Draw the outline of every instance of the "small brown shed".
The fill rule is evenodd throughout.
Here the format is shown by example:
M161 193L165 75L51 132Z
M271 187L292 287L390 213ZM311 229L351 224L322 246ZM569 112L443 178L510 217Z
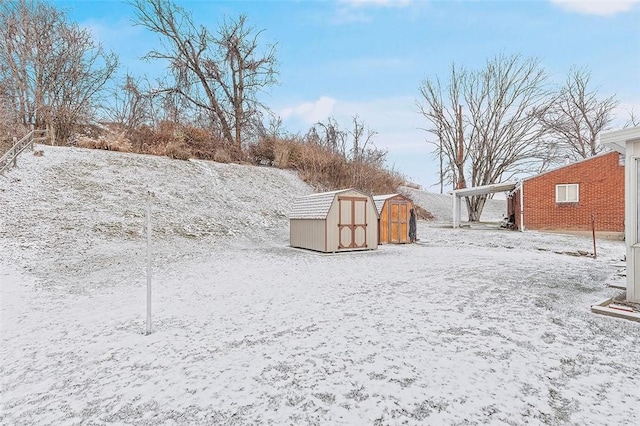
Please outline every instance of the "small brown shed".
M379 244L392 243L409 243L409 223L410 211L414 206L412 200L400 194L389 194L385 195L378 195L373 197L376 208L379 214Z
M294 202L290 216L290 246L324 252L332 252L376 249L378 245L378 214L371 196L354 189L345 189L334 191L314 194L298 198Z

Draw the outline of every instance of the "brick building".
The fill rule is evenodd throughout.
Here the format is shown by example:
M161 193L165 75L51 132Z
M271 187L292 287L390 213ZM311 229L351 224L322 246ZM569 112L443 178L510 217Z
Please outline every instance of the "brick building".
M616 152L602 154L537 175L526 178L511 192L507 201L507 212L513 218L518 229L565 231L591 231L593 217L596 232L620 237L624 236L625 206L625 181L624 156Z

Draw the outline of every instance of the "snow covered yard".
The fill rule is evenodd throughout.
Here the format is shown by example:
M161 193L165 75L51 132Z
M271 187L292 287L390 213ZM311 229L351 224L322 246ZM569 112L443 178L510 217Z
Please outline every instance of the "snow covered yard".
M569 254L592 249L590 239L563 235L497 230L451 229L420 221L418 245L381 246L378 251L324 255L288 248L287 211L292 198L312 191L291 173L280 170L41 146L44 157L21 156L18 168L0 179L1 376L2 380L1 424L515 424L640 424L637 372L640 365L639 324L590 313L589 305L620 292L606 287L607 282L618 282L624 242L599 240L597 259ZM144 336L145 294L144 194L148 183L157 195L154 205L153 334Z

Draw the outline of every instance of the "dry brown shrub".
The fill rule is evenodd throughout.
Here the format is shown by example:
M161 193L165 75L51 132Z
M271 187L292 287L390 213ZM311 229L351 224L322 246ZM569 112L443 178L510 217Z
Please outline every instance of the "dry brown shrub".
M275 165L275 142L274 138L270 137L266 137L259 140L259 141L249 146L248 151L249 157L253 164L260 165Z
M163 120L158 123L157 127L156 132L164 138L168 140L170 139L174 139L180 128L180 124L173 121Z
M350 185L370 194L384 194L397 192L398 188L404 181L403 177L396 173L368 164L349 163Z
M113 151L128 152L132 152L132 146L128 138L125 137L125 132L121 132L111 139L109 141L108 145L108 149Z
M143 125L131 132L130 139L134 152L151 154L157 146L161 145L161 141L157 132L149 126Z
M206 142L211 140L211 136L210 132L205 129L199 128L192 126L184 126L181 131L184 136L185 142Z
M218 149L224 145L223 141L212 135L208 130L194 127L192 126L187 126L182 129L182 137L185 143L190 149L192 157L207 160L213 160Z
M228 163L232 162L232 157L228 151L229 150L223 149L225 148L220 148L214 153L214 157L213 160L220 163Z
M242 164L246 164L248 160L247 153L235 145L233 145L226 143L222 149L228 152L229 156L231 157L231 161L237 163Z
M132 146L128 139L124 136L124 132L116 135L103 135L96 138L85 136L79 136L77 139L76 145L82 148L97 149L125 152L132 152Z
M417 219L424 220L433 220L435 217L432 213L425 209L419 206L415 205L414 206L414 207L416 214Z
M405 178L393 171L386 170L379 161L374 164L364 161L355 163L346 159L343 155L320 144L306 141L301 136L273 137L265 137L244 151L226 142L209 130L191 126L185 126L169 121L162 121L155 128L144 125L130 132L130 139L124 138L124 133L110 139L82 137L77 141L79 146L91 148L138 152L185 160L189 158L197 158L225 163L250 161L255 164L266 164L278 167L297 170L301 178L318 190L329 190L352 187L371 194L376 194L397 192L397 188L405 182Z
M299 161L300 153L299 145L293 140L276 140L274 146L274 158L273 162L276 167L283 169L289 168L293 164Z
M191 157L189 148L186 144L179 142L173 141L168 143L165 147L164 151L164 155L172 159L187 160Z
M8 138L0 138L0 156L8 151L13 146L13 142L12 139Z
M99 140L84 136L79 136L76 142L76 146L83 148L93 149L105 149L101 147L99 148L98 147L98 141Z
M324 147L311 143L299 143L295 156L289 158L290 166L297 170L303 180L319 190L328 190L342 188L349 186L348 172L346 162L343 157L331 151Z

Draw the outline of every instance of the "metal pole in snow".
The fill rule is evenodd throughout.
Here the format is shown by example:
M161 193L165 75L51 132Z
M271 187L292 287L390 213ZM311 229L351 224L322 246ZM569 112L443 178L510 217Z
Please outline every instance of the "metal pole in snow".
M146 324L146 333L147 335L151 334L152 323L151 316L151 259L152 255L151 250L151 201L154 193L150 191L147 191L147 210L146 219L147 247L147 301Z
M595 216L592 212L591 216L592 236L593 240L594 258L596 258L597 257L596 246L595 225Z

